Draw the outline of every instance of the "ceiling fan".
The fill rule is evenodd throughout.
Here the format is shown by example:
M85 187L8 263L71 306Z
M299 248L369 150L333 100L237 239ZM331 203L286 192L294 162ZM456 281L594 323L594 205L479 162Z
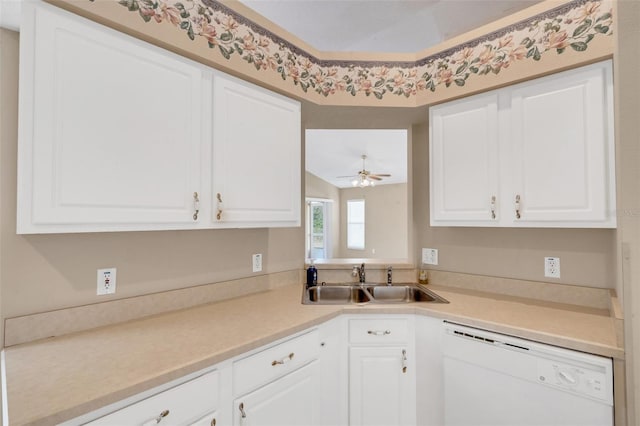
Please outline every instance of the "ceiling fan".
M383 178L392 176L388 174L373 173L367 170L365 166L366 154L361 156L363 163L362 171L361 169L357 175L343 176L338 176L338 178L354 178L351 183L354 187L358 186L363 187L371 186L375 186L376 181L381 181Z

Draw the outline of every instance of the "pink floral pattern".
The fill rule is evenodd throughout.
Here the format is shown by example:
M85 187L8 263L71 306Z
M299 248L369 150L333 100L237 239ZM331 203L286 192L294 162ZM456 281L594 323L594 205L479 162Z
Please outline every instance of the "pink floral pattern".
M144 21L165 22L182 29L192 41L201 37L227 60L236 54L259 71L278 73L284 81L290 81L305 92L313 91L326 97L345 92L353 96L373 96L380 100L387 95L410 97L424 91L434 92L453 85L464 86L469 78L498 73L515 62L527 60L539 61L543 55L553 51L560 55L568 48L578 52L585 51L594 37L612 35L613 14L610 6L604 9L605 1L574 0L556 14L550 13L534 17L512 28L493 33L481 39L413 63L347 63L340 61L321 61L280 39L266 30L240 17L214 0L121 0L118 2L132 12L137 12Z

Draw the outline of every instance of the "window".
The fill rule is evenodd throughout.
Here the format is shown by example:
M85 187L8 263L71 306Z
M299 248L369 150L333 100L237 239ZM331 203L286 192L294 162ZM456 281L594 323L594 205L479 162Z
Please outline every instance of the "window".
M365 250L365 200L347 200L347 248L352 249Z
M330 248L330 235L329 231L330 225L330 219L328 214L331 207L331 200L307 199L306 238L306 257L310 259L321 259L331 257Z

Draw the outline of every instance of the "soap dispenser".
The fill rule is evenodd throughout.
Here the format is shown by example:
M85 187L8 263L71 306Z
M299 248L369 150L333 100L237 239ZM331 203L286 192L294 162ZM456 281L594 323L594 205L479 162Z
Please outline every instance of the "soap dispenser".
M424 266L424 264L422 264L420 269L419 272L418 282L425 285L428 284L428 278L427 271Z
M314 266L313 261L310 261L310 265L307 270L307 278L306 283L307 287L316 286L318 281L317 280L317 268Z

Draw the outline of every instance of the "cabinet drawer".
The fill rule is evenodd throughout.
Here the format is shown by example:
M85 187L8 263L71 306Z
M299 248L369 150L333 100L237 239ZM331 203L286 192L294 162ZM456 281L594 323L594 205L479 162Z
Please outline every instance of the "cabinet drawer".
M233 362L233 369L234 395L242 395L248 391L271 381L298 368L319 357L319 339L317 329L307 333L261 351L243 359Z
M187 424L202 418L205 414L214 412L219 403L219 373L214 371L167 390L86 424L93 425L154 425L158 423L157 419L161 418L161 425L178 425Z
M379 343L387 344L392 343L403 343L407 342L409 334L409 329L408 320L401 318L396 319L351 319L349 323L349 338L351 343L364 343L366 344Z

